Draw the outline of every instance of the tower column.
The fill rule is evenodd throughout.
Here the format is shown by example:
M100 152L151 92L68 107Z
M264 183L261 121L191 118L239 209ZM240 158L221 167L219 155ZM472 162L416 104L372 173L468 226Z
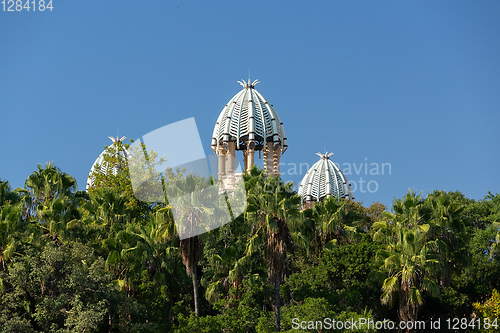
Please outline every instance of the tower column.
M228 145L228 149L226 153L226 175L231 176L233 176L235 171L235 143L233 142L229 142Z
M250 172L251 168L254 166L255 162L254 163L255 147L255 143L253 142L249 142L248 144L247 155L247 159L246 168L245 166L246 171Z
M268 166L267 162L268 154L267 146L268 145L264 146L262 150L263 156L263 160L264 170L265 174L269 174L268 170Z
M265 172L268 176L269 175L273 174L273 143L271 142L267 142L264 148L264 166Z
M247 155L247 150L243 150L242 153L243 151L243 163L244 163L243 167L243 171L246 171L248 168L248 163L247 159L248 159Z
M273 175L275 175L279 176L280 174L280 156L281 148L279 144L276 144L274 147L273 154L272 159L273 157Z
M218 154L218 178L221 182L226 173L225 166L226 168L226 150L222 148L220 148Z

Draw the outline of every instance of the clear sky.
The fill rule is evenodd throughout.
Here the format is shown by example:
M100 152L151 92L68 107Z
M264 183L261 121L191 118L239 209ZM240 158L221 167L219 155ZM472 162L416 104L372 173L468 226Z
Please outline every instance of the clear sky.
M393 196L400 198L410 189L426 194L435 189L452 191L459 190L468 197L481 200L489 191L500 192L500 153L500 0L403 1L376 0L284 1L197 1L179 0L119 1L71 1L53 0L53 12L4 12L0 3L0 137L0 178L9 180L13 187L22 187L26 178L41 163L52 161L64 171L76 177L80 189L84 189L87 175L92 163L110 141L107 137L117 135L137 138L164 125L195 116L206 154L211 154L210 141L214 124L222 108L241 88L236 81L250 77L262 81L256 88L275 107L285 126L289 148L282 158L283 179L299 183L305 172L305 163L310 166L318 160L315 152L334 151L333 160L346 170L348 179L356 185L355 197L367 206L376 200L390 206ZM184 144L181 136L175 144Z

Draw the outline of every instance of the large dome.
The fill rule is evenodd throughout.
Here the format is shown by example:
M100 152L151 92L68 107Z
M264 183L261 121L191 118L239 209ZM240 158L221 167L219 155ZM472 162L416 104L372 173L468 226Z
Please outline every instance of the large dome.
M246 150L249 143L254 150L263 150L267 143L273 143L274 146L280 146L281 153L285 152L287 148L286 138L282 123L277 113L269 102L253 87L260 82L256 80L251 83L249 79L248 82L238 81L244 87L240 92L235 95L225 106L221 112L216 123L213 133L211 146L214 152L218 152L219 148L230 142L236 142L235 150Z
M309 169L301 182L298 192L303 202L308 202L319 201L330 195L339 198L350 199L354 199L350 185L346 177L336 164L331 161L330 158L334 153L326 154L316 153L322 158Z
M108 166L105 160L106 154L115 154L119 156L121 160L127 160L129 154L123 145L123 140L127 137L117 138L109 137L113 142L112 146L104 150L97 158L94 162L89 173L86 186L86 192L94 184L94 180L93 176L94 172L99 172L106 173L106 170L108 170ZM118 171L118 166L113 165L111 168L113 174L116 175Z

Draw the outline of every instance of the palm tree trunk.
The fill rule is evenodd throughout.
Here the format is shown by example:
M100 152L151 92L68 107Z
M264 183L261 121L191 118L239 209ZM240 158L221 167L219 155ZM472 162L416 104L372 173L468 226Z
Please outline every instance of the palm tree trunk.
M196 267L193 268L192 278L194 295L194 300L195 312L197 316L200 316L199 306L198 301L199 297L199 293L197 281L197 274Z
M280 283L278 279L276 279L275 284L275 322L276 332L279 332L280 330Z

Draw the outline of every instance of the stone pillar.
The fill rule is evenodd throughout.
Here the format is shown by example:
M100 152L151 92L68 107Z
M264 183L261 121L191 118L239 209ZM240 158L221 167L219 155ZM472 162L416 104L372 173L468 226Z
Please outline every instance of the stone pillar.
M271 142L267 142L264 149L265 154L264 155L264 164L265 172L268 176L273 174L273 143Z
M263 155L263 159L264 171L266 175L269 174L268 160L269 152L267 148L267 145L264 145L262 151Z
M279 176L280 174L280 158L281 148L279 144L277 144L274 146L273 155L273 174Z
M248 156L247 158L248 153L247 155L247 150L243 150L243 163L244 163L243 167L243 171L247 170L248 162L247 160Z
M270 169L268 163L268 161L270 153L268 149L267 143L262 147L263 161L264 171L266 175L270 174Z
M219 181L222 181L223 177L224 177L226 172L225 168L226 164L226 153L225 149L221 148L218 153L218 177Z
M228 149L226 155L226 175L231 176L233 176L235 171L235 143L233 142L229 142L228 145Z
M248 143L247 154L247 163L245 168L249 173L254 164L255 164L254 160L255 148L255 144L254 142L250 142Z

